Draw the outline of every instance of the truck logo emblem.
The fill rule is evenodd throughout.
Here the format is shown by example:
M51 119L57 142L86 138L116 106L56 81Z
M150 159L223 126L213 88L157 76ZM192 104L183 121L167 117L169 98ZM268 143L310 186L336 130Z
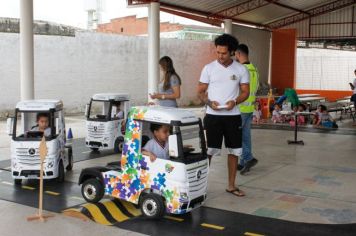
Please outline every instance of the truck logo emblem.
M28 151L29 155L33 156L33 154L34 156L36 152L34 148L30 148Z
M96 133L97 129L97 126L94 126L94 130Z
M197 178L198 180L202 177L201 176L202 173L200 169L197 173Z
M165 167L166 172L170 173L174 170L174 166L170 165L171 164L166 164Z

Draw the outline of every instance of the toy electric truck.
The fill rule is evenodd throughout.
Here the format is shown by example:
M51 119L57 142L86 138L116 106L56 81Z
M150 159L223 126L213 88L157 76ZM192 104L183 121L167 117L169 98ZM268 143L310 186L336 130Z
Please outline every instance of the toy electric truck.
M48 153L44 163L44 179L57 179L58 182L63 182L65 177L65 169L72 170L73 164L72 147L66 144L65 123L62 100L29 100L17 103L15 111L15 116L7 119L7 132L12 137L11 144L11 171L15 184L21 184L23 179L38 179L40 175L40 164L39 147L42 137L45 136ZM48 118L48 128L49 132L45 134L37 129L37 118L39 114Z
M132 107L128 116L123 151L121 161L109 163L104 167L95 167L83 169L79 178L79 182L84 199L89 202L98 202L105 196L121 199L139 205L143 215L149 218L160 218L164 213L181 214L188 212L200 206L206 199L208 172L208 163L205 139L201 119L197 118L192 112L183 109L155 107ZM147 141L147 136L152 138L152 134L146 132L151 123L169 125L171 129L169 140L169 160L157 158L153 163L148 156L143 155L141 151Z
M127 117L129 106L129 95L127 94L105 93L93 95L90 102L86 108L86 120L86 146L90 148L94 151L98 151L100 149L113 149L117 153L121 152L122 150L124 139L123 131L124 127L122 127L123 122Z

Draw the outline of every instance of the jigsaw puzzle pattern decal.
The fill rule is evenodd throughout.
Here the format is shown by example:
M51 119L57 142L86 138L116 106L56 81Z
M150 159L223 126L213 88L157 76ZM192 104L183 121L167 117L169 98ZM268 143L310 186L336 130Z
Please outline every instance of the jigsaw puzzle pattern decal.
M167 173L168 174L173 171L174 167L170 164L166 164L165 173L159 173L155 176L151 176L149 172L150 168L150 165L141 154L141 133L142 129L141 124L138 120L142 120L147 112L147 109L133 108L130 112L127 122L126 127L125 142L121 160L122 172L120 176L115 175L108 173L103 173L104 180L105 184L106 194L111 195L114 197L126 200L137 204L139 201L139 197L142 191L146 189L151 189L159 192L165 197L167 209L167 212L174 213L182 213L186 212L180 208L183 204L183 199L180 199L180 194L177 188L171 189L167 187L166 182Z

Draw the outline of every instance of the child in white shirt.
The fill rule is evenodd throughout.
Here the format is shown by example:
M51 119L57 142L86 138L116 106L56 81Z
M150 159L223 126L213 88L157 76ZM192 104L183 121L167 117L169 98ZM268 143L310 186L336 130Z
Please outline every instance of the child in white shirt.
M151 125L150 129L153 134L153 138L147 142L147 144L143 147L142 154L146 155L150 157L151 162L155 161L157 158L164 159L168 160L169 158L168 138L170 134L170 126L168 125L151 124Z

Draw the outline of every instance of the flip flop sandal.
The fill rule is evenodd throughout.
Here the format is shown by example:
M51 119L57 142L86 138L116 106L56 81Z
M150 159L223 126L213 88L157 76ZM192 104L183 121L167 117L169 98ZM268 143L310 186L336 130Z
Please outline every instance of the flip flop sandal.
M236 189L230 190L226 189L226 192L230 193L238 197L242 197L246 195L238 188L234 188Z

